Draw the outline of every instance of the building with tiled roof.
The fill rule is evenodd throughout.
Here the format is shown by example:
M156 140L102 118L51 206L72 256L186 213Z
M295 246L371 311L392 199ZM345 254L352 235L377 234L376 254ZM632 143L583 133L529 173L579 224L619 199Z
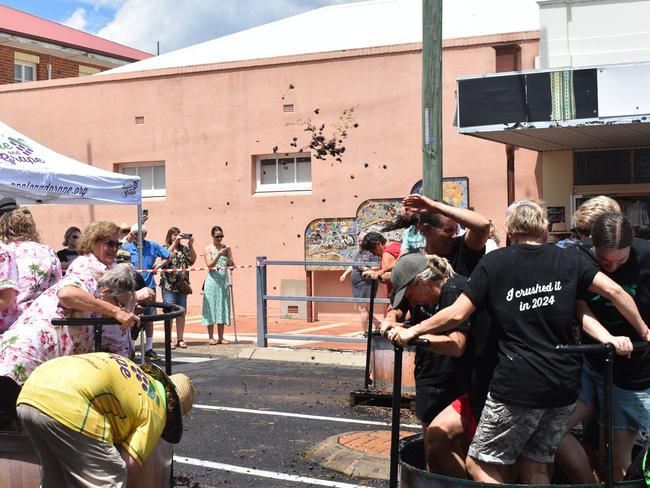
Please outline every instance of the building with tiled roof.
M9 7L0 4L0 84L62 78L89 75L149 58L151 54L134 49Z

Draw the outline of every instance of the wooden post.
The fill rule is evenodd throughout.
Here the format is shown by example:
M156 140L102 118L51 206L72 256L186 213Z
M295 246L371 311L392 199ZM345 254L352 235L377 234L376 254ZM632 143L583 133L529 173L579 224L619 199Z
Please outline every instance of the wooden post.
M306 296L311 297L313 296L313 282L312 271L306 271ZM306 306L307 316L307 322L309 323L314 322L313 306L313 302L308 301Z
M423 10L422 79L422 115L423 143L422 147L423 159L423 179L422 194L431 198L442 199L442 0L423 0L422 6Z

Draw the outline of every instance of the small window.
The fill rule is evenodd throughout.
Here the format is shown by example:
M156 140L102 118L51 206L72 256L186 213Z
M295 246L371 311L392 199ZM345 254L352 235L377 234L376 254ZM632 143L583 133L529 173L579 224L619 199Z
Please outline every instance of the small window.
M19 61L14 61L14 82L17 83L27 82L36 80L36 64Z
M158 197L166 195L165 170L164 163L156 163L154 164L122 164L118 165L118 171L124 175L139 176L141 179L142 197Z
M280 157L272 156L261 156L256 159L256 192L291 191L311 190L312 186L311 169L311 159L309 154L297 154L285 155Z

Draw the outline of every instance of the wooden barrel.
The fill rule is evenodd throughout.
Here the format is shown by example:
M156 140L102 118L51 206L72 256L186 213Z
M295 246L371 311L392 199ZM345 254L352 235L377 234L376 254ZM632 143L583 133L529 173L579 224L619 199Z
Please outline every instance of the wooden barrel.
M373 337L371 345L371 374L373 390L379 391L379 392L392 394L393 390L394 357L395 353L392 344L382 337ZM415 351L404 350L402 354L402 386L401 390L403 395L415 395L415 381L414 377L415 359Z
M38 488L40 484L40 462L28 437L24 432L8 432L0 431L0 488ZM127 483L128 488L157 488L169 486L172 460L172 445L161 439L152 454L143 465L141 469L130 471ZM123 457L129 455L122 452Z

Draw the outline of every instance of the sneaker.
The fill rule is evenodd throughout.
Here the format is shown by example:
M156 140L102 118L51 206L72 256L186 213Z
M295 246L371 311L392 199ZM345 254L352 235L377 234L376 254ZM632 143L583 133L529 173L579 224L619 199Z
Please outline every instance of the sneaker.
M160 358L156 352L152 349L150 349L145 352L145 360L150 361L156 361L160 360Z

